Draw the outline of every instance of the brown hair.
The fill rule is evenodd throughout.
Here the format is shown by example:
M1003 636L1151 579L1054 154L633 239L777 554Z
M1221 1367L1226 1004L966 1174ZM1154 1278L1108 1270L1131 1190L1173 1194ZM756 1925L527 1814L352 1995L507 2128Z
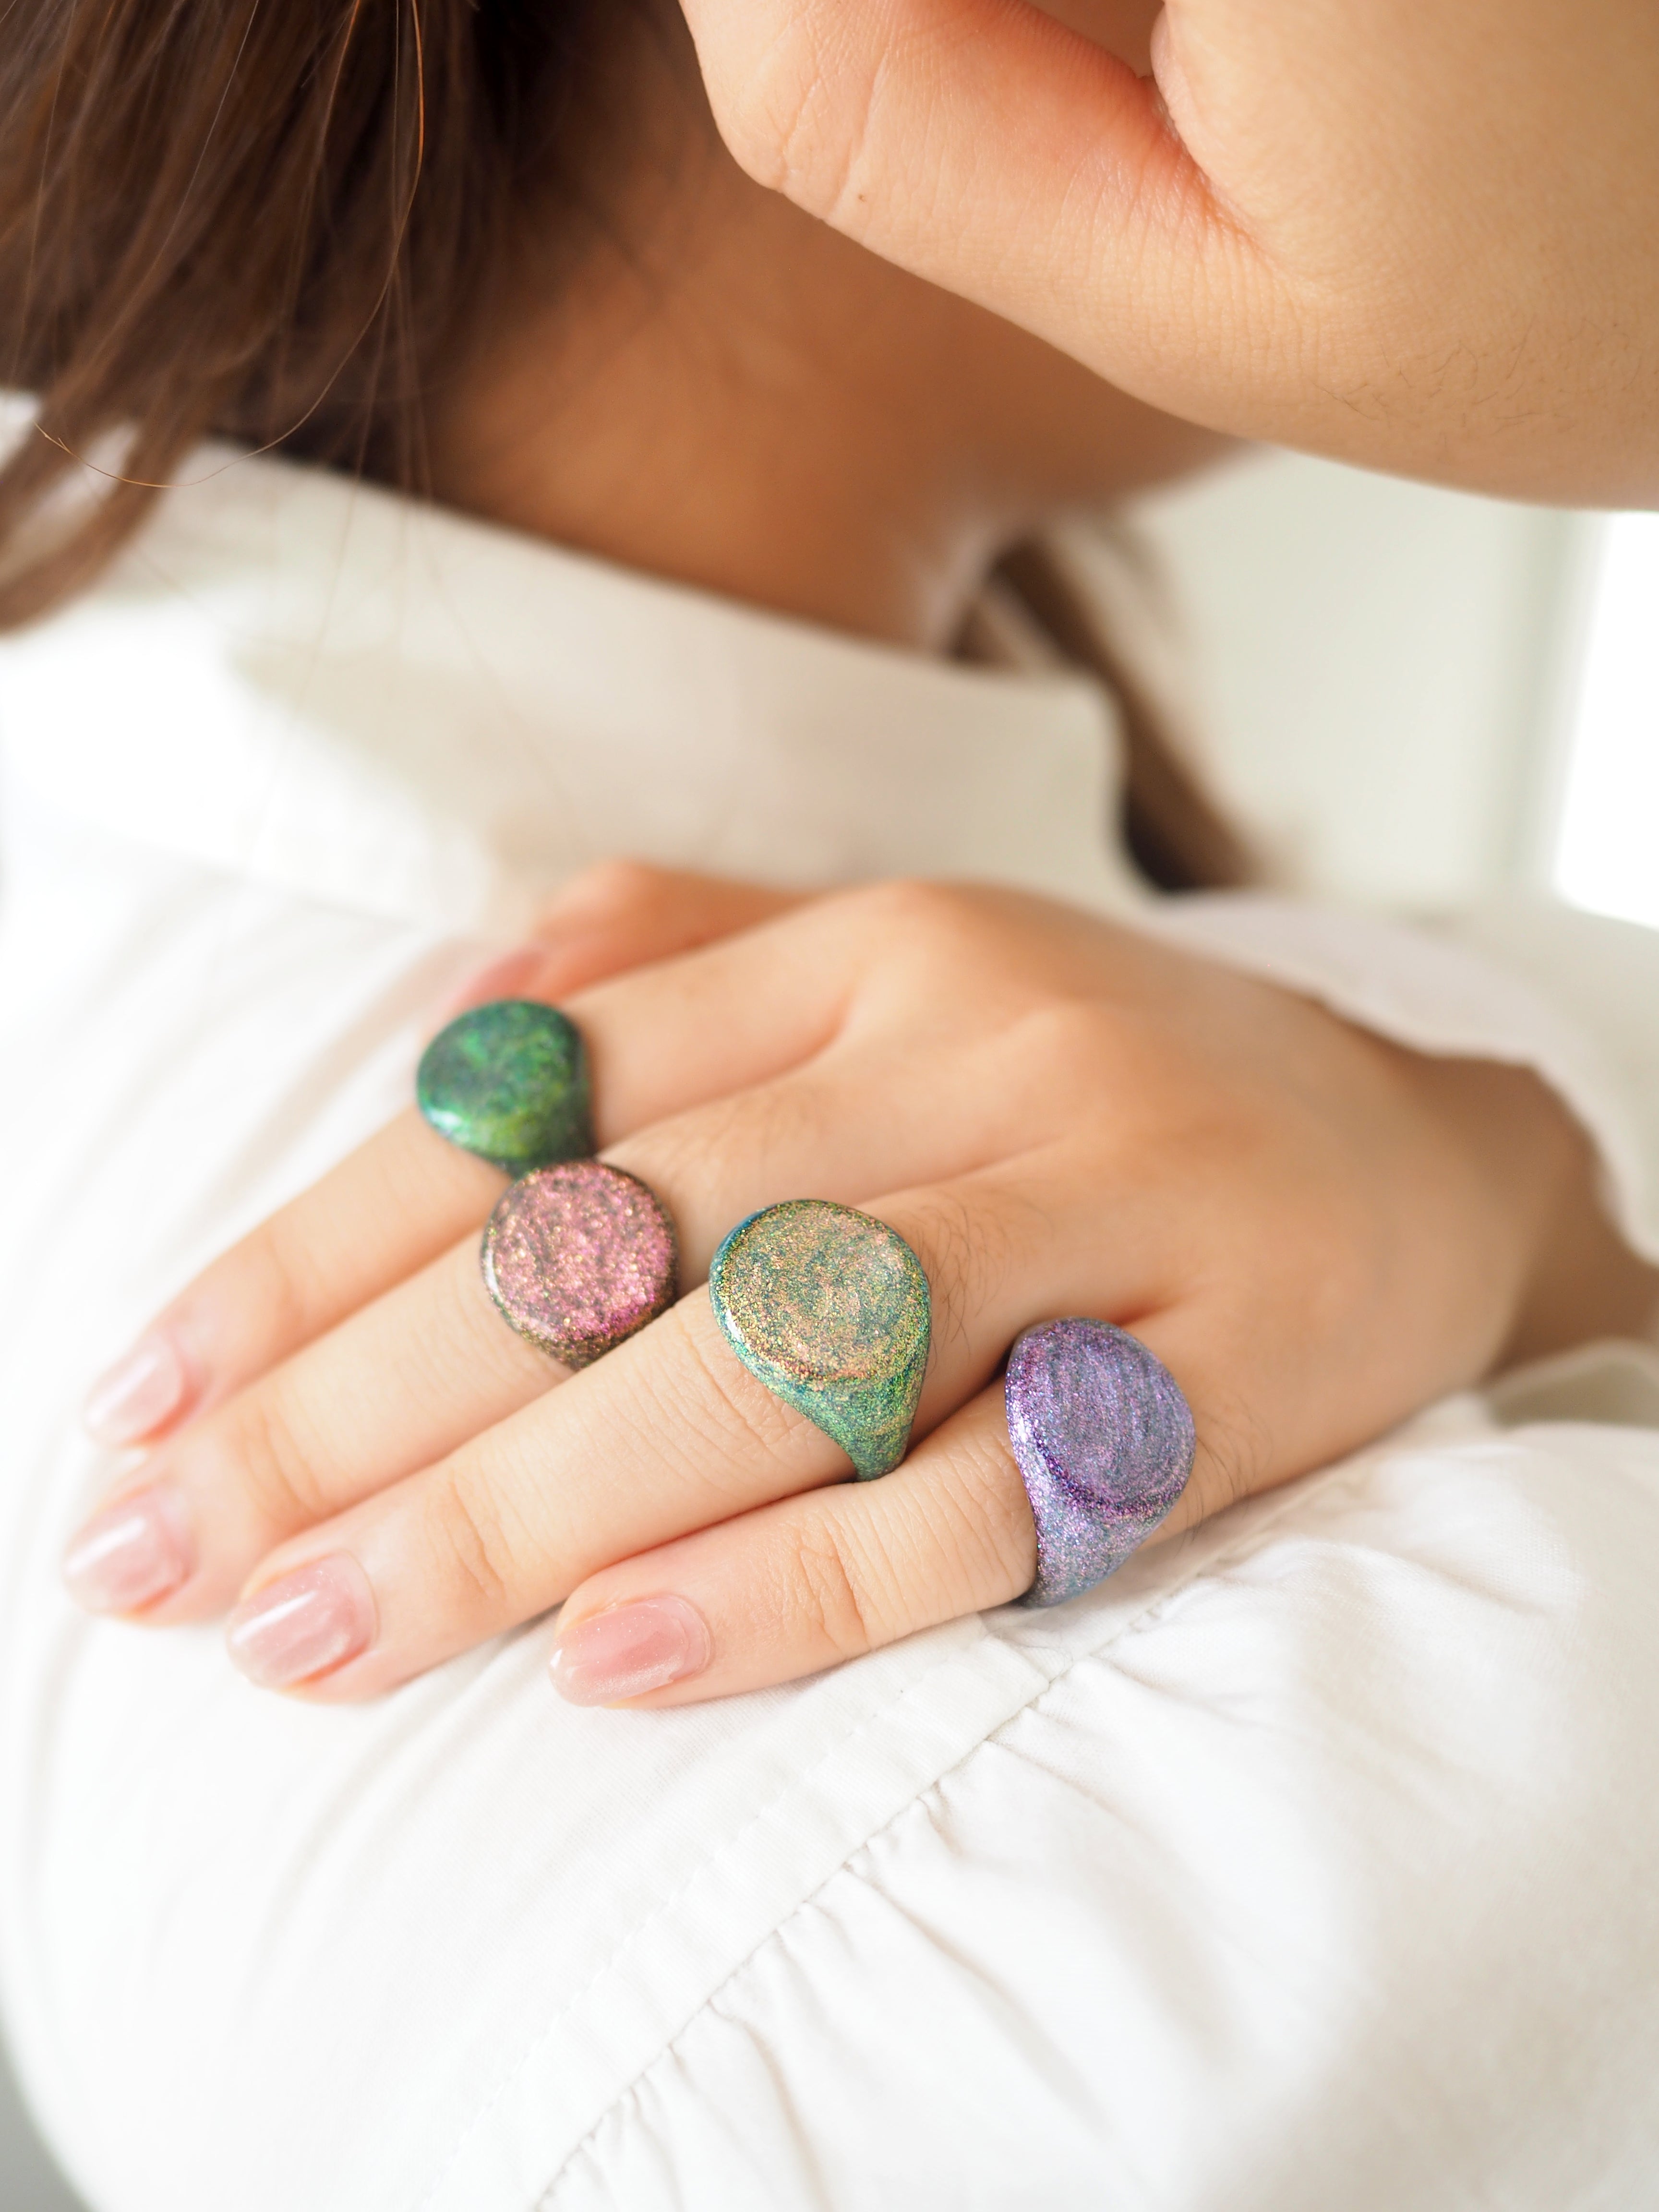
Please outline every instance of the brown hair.
M0 16L0 299L13 338L9 380L40 399L40 428L0 473L0 542L12 546L47 489L80 458L123 441L106 494L49 553L15 566L0 591L0 623L24 620L88 579L135 528L150 499L209 431L331 462L411 488L421 481L421 395L450 356L501 265L512 206L528 178L556 161L562 68L589 11L585 0L30 0Z
M580 191L568 142L581 125L582 64L598 34L596 0L16 0L0 15L0 307L13 336L4 380L38 399L37 427L0 469L0 627L31 619L91 580L135 530L151 500L210 432L360 471L407 490L424 489L423 399L448 372L505 267L514 212L528 191ZM1065 653L1106 678L1122 702L1129 743L1127 835L1148 876L1170 889L1237 881L1249 872L1243 849L1162 734L1158 718L1063 573L1034 547L1005 562L1004 577ZM52 532L40 526L44 501L81 461L112 454L105 492Z

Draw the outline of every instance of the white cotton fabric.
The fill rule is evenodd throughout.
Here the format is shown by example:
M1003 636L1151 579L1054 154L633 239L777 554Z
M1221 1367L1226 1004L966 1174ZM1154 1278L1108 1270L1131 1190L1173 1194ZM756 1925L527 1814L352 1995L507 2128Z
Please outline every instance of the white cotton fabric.
M577 864L608 850L807 884L900 870L1024 883L1202 943L1421 1046L1536 1065L1595 1131L1628 1233L1654 1251L1659 939L1544 915L1480 926L1501 964L1382 926L1252 901L1154 906L1103 839L1115 756L1104 702L1073 678L969 673L750 613L295 469L218 456L93 596L0 649L0 1957L8 2023L43 2122L95 2212L878 2212L923 2206L1124 2212L1628 2212L1659 2192L1659 1367L1632 1348L1431 1411L1397 1437L1143 1556L1082 1601L957 1623L801 1686L667 1714L573 1711L547 1688L541 1623L358 1710L297 1707L245 1686L210 1630L153 1635L80 1617L58 1591L56 1557L107 1462L78 1436L76 1409L88 1378L191 1272L401 1104L434 1000Z

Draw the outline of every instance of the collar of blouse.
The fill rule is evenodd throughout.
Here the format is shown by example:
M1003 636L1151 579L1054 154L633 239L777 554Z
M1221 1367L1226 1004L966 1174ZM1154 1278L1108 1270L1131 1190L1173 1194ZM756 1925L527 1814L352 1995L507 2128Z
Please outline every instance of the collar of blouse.
M1123 914L1145 899L1110 831L1120 750L1111 703L1091 681L1063 672L968 667L849 638L648 578L311 468L210 449L100 586L51 619L0 643L0 739L10 785L122 837L332 903L465 933L514 933L567 873L610 854L803 886L903 872L1007 881Z

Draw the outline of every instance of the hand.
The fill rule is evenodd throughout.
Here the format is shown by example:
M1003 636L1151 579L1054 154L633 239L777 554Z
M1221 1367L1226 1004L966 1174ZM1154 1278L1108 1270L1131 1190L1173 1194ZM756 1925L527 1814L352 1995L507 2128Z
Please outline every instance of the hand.
M480 1284L477 1234L504 1180L405 1115L210 1268L162 1317L155 1337L196 1373L201 1409L123 1481L92 1529L82 1596L161 1624L203 1619L240 1596L232 1647L255 1679L332 1698L373 1693L564 1601L558 1677L568 1695L676 1701L781 1681L937 1621L1012 1599L1031 1582L1035 1534L1006 1433L997 1370L1013 1336L1037 1319L1085 1312L1130 1326L1170 1367L1192 1403L1200 1442L1194 1476L1169 1531L1333 1456L1492 1364L1546 1292L1565 1221L1596 1220L1584 1146L1541 1085L1515 1070L1418 1058L1348 1026L1310 1003L1060 906L1014 894L899 884L836 894L564 999L588 1040L605 1156L644 1177L671 1206L681 1232L686 1295L641 1334L570 1378L501 1323ZM892 1222L922 1259L935 1295L933 1353L908 1462L884 1480L854 1486L838 1448L753 1380L724 1344L701 1283L725 1231L756 1206L804 1194L847 1200ZM713 933L679 880L657 943ZM723 925L789 904L772 894L708 889Z
M1659 270L1650 211L1659 202L1659 10L1632 0L1054 0L1043 9L1018 0L684 0L721 133L749 173L881 254L1045 337L1133 395L1210 427L1451 483L1577 505L1659 502Z

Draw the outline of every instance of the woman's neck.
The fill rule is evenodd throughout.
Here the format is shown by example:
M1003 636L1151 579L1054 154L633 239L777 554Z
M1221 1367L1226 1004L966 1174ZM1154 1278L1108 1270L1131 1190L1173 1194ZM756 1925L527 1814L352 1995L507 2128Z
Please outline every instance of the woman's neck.
M624 564L853 632L935 648L953 636L975 588L998 550L1067 507L1091 507L1208 457L1218 441L1125 398L1026 333L877 258L744 176L716 137L678 10L671 20L619 39L588 112L589 173L610 186L569 267L550 275L543 240L574 234L568 206L526 232L520 280L504 289L511 307L479 340L432 430L433 490L456 507ZM618 146L629 149L629 168L613 177Z
M919 343L948 355L951 325L969 310L940 295L936 331L915 313L915 284L757 188L722 160L696 198L648 231L645 248L625 257L599 243L546 304L476 359L434 438L434 490L445 501L512 526L659 574L848 630L923 645L945 639L1010 520L958 482L939 418L951 412L948 397L927 404L917 367Z

